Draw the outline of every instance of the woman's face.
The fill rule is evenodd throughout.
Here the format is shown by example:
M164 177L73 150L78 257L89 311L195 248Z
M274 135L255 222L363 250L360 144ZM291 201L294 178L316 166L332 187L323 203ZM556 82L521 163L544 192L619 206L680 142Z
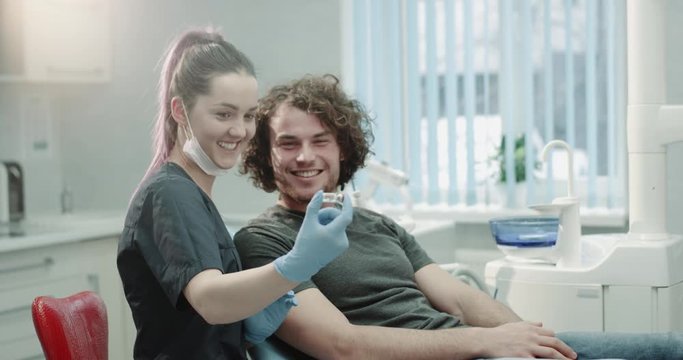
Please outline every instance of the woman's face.
M213 161L218 166L224 169L232 168L238 161L240 155L246 147L249 140L255 135L255 114L258 98L257 80L252 76L242 73L230 73L216 76L211 80L208 94L197 96L195 104L188 115L192 130L204 151Z

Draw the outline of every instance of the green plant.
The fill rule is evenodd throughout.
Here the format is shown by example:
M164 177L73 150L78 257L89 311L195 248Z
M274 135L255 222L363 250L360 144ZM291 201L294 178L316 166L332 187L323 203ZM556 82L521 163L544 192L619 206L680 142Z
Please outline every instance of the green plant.
M523 134L515 138L514 143L514 150L513 157L514 161L515 183L524 182L526 179L526 168L525 159L526 155L525 140L525 135ZM501 142L494 157L498 164L499 169L498 174L499 174L498 181L502 183L507 182L507 176L505 158L506 135L501 136ZM540 162L536 161L534 163L534 168L538 169L540 166Z

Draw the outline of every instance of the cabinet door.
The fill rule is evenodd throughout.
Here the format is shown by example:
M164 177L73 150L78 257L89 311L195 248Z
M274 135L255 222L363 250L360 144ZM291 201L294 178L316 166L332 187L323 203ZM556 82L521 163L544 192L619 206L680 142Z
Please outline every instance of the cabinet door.
M32 322L31 303L36 296L45 295L56 297L62 297L86 290L96 290L92 278L86 275L73 275L75 276L59 277L46 282L35 281L20 287L3 290L3 300L0 306L0 351L3 359L24 359L41 357L43 353Z
M524 320L537 321L542 321L545 326L556 331L603 331L603 299L602 286L598 284L558 284L500 280L496 283L496 299L506 304Z
M25 359L42 357L42 350L34 330L31 315L31 303L36 296L47 295L55 297L63 297L85 290L92 290L99 293L106 305L109 329L109 359L131 359L133 343L131 339L135 332L123 293L115 262L117 245L117 238L111 237L4 253L0 253L0 359Z
M0 79L40 82L101 82L109 80L111 63L111 33L109 17L109 6L107 0L0 0L3 19L16 19L0 26L0 31L6 34L11 33L12 41L0 48L0 69L10 73L0 75Z

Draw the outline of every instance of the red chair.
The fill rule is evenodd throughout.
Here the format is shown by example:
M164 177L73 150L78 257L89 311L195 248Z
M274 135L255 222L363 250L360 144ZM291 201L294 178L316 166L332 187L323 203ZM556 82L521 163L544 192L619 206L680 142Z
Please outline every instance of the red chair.
M85 291L63 298L56 298L48 296L40 296L34 299L32 306L32 315L35 329L47 360L78 360L83 359L106 360L108 356L108 323L105 305L100 296L91 291Z

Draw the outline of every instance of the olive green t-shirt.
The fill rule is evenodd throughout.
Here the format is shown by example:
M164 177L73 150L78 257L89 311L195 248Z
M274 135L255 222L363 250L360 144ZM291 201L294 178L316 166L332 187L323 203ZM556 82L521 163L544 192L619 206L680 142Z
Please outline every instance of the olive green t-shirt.
M349 242L349 249L331 262L308 281L302 283L296 288L295 293L315 286L354 324L419 329L430 329L449 328L461 325L458 318L434 309L426 297L418 288L415 281L415 272L433 262L410 234L389 218L363 208L355 208L353 219L346 231ZM245 269L262 266L291 251L305 214L274 205L234 235L235 243Z

